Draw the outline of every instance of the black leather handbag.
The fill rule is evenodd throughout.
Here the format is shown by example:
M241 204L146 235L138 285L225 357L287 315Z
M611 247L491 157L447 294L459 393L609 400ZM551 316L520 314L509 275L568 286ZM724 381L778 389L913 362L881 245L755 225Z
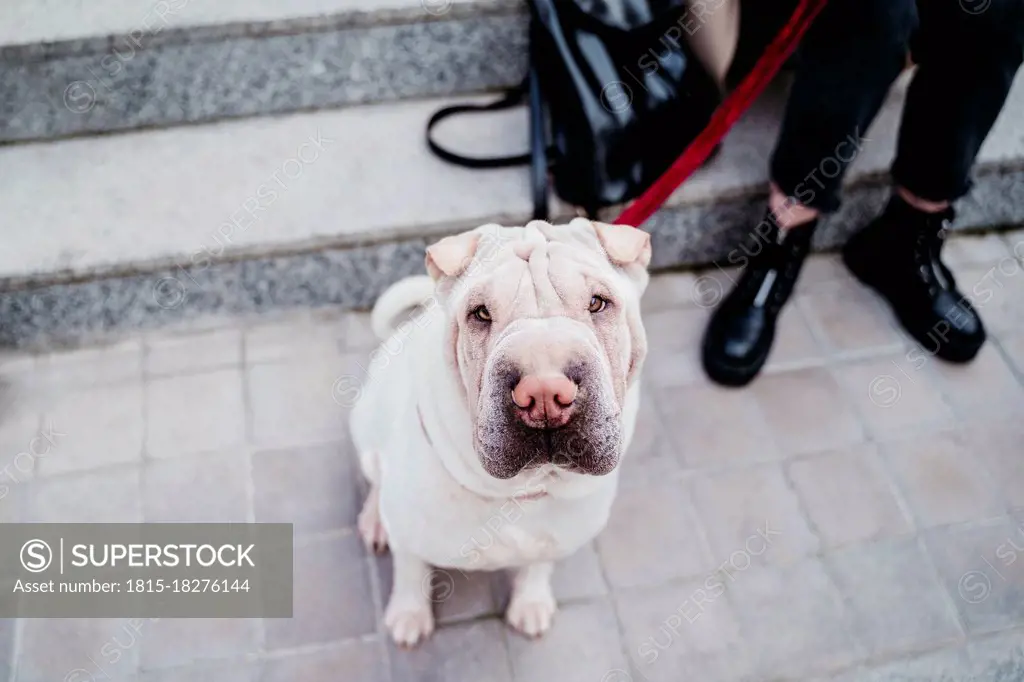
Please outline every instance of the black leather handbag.
M718 86L689 48L686 39L701 24L687 12L682 0L530 0L530 70L523 84L496 101L482 105L467 104L443 108L433 115L426 126L429 149L447 161L471 168L491 168L531 163L534 218L546 219L549 176L559 197L593 215L602 207L624 203L638 196L664 172L706 125L722 98ZM471 111L492 111L517 105L525 99L529 102L531 152L515 156L482 158L462 156L440 146L432 137L433 128L448 116Z

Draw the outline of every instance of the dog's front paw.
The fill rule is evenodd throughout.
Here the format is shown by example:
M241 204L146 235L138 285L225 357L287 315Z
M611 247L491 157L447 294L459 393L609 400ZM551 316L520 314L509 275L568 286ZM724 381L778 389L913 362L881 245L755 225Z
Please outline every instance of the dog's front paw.
M432 634L435 624L433 615L429 604L397 604L393 602L388 605L385 614L385 624L396 644L401 647L412 647Z
M528 597L512 600L506 612L506 620L517 631L528 637L534 638L542 635L550 629L557 607L553 596L532 595Z

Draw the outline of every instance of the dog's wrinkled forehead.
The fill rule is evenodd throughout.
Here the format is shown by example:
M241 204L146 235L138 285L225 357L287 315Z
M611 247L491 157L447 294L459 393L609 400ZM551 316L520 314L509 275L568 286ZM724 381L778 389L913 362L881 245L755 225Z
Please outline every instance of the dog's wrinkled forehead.
M605 249L592 221L579 218L563 225L553 225L545 221L535 220L523 226L503 226L496 224L487 224L466 233L442 240L431 250L449 251L455 259L466 258L462 272L453 272L441 264L445 275L473 275L493 270L503 259L517 258L527 262L539 248L543 254L569 246L563 253L578 256L590 264L609 264Z
M554 268L563 278L571 271L615 279L621 274L625 274L642 288L646 283L646 267L650 259L650 238L646 233L630 227L602 224L578 218L565 225L555 225L542 221L533 221L522 227L510 227L488 224L458 235L445 238L427 248L426 265L429 273L439 285L439 293L450 301L456 300L476 284L486 280L501 281L503 290L510 281L526 276L536 284L550 278Z
M502 257L514 257L528 261L537 248L547 251L559 244L569 245L601 257L604 253L599 240L589 221L582 220L558 226L543 221L535 220L521 227L509 227L492 224L485 225L477 229L479 240L475 260L487 263Z

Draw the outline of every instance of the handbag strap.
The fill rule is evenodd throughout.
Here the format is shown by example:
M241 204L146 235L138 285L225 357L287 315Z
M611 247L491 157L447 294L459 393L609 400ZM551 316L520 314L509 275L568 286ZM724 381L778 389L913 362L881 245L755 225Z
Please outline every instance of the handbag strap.
M532 217L536 220L548 220L548 150L545 123L544 101L535 67L531 64L527 75L520 85L506 92L501 98L487 104L463 104L444 107L433 114L428 121L426 128L426 139L429 149L438 157L452 164L474 169L493 169L526 164L530 165L533 212ZM450 151L435 141L432 134L434 127L443 120L456 114L490 112L511 108L522 103L525 98L528 102L529 112L530 151L516 155L488 157L469 157Z
M548 169L549 164L545 121L544 101L535 65L531 62L526 80L529 98L529 114L531 177L533 212L532 219L547 221L549 216L548 195L549 186Z
M530 85L530 76L528 75L521 84L507 91L501 98L487 104L462 104L445 107L434 113L428 121L426 129L427 144L432 152L445 161L468 168L481 169L491 169L526 164L532 160L531 152L516 155L487 157L471 157L458 154L443 147L433 139L432 131L438 123L456 114L489 112L507 109L519 105L527 95Z

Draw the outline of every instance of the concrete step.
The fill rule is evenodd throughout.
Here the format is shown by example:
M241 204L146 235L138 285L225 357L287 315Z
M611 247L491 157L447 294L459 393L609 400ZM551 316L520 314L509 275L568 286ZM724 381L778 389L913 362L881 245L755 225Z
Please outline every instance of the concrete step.
M0 249L0 343L11 345L73 344L94 335L223 313L254 313L293 307L336 306L365 309L391 281L422 270L423 247L432 239L491 221L522 225L531 213L526 168L474 171L451 166L431 157L423 142L423 124L442 99L264 118L0 148L0 205L5 248ZM773 145L785 93L782 84L766 93L730 134L718 159L689 180L645 226L653 235L655 268L726 263L741 234L761 216L766 183L766 161ZM975 191L961 203L958 229L988 228L1024 224L1024 75L981 152ZM845 206L819 229L817 247L831 249L880 210L887 196L886 170L890 162L904 93L899 83L864 142L850 175ZM442 138L468 153L499 153L526 148L525 110L453 122L441 130ZM556 203L555 218L565 220L573 211ZM823 158L820 173L833 172L829 160Z
M488 90L517 84L525 71L526 39L525 5L517 0L300 0L284 3L273 0L91 0L87 4L48 0L6 0L0 4L0 143L196 122Z

